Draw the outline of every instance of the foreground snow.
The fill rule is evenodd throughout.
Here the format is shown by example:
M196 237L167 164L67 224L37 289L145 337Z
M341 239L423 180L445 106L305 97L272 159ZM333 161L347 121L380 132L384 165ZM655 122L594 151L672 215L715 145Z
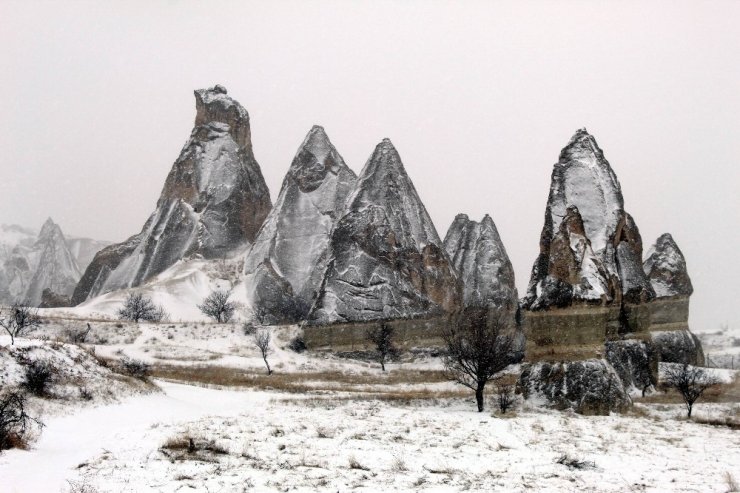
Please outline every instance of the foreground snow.
M269 392L216 390L159 382L165 393L133 398L123 404L82 410L76 415L49 419L43 434L31 451L6 451L0 458L3 492L64 491L71 485L85 485L98 491L348 491L421 491L523 491L532 489L550 491L726 491L726 473L740 477L740 434L728 428L708 426L676 419L680 406L657 406L664 414L643 408L650 417L627 416L589 417L552 411L526 410L506 419L473 412L467 402L441 400L417 405L340 397L293 397ZM162 445L191 438L196 448L192 451ZM582 461L583 469L557 463L562 458Z

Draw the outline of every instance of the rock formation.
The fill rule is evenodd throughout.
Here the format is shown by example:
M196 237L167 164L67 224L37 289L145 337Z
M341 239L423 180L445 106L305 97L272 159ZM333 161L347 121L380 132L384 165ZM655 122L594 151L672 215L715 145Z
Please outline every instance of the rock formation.
M107 246L111 244L111 242L98 240L87 238L80 238L67 236L66 240L67 246L70 252L74 257L77 264L81 272L84 272L98 252Z
M1 248L2 264L0 271L0 301L6 303L20 302L33 306L39 306L42 300L42 294L45 290L61 299L71 295L80 277L80 272L74 257L68 248L67 242L60 227L49 217L42 227L40 232L32 242L33 232L17 226L3 226L3 239Z
M74 293L73 301L76 305L91 297L117 289L137 286L153 276L162 272L180 259L197 255L207 259L222 258L244 248L253 241L271 207L269 192L253 154L248 113L240 104L227 95L226 89L218 85L212 88L195 91L196 111L195 125L190 137L170 171L155 210L139 233L122 243L108 246L98 253L86 270Z
M316 297L328 259L328 248L332 231L344 208L349 193L354 189L356 177L332 144L322 127L314 126L308 134L294 158L273 208L259 232L247 255L244 269L247 298L259 319L266 323L295 322L305 318Z
M540 253L534 265L526 297L522 300L525 307L532 310L539 310L551 307L563 307L582 302L601 305L620 304L623 299L631 303L648 302L655 294L641 267L642 244L639 232L631 216L625 212L621 188L616 176L593 137L581 128L561 152L559 162L555 164L540 243Z
M685 363L703 365L705 360L700 341L689 329L688 323L689 309L689 297L694 291L687 269L685 258L670 234L666 233L660 236L648 253L643 265L644 271L656 294L652 319L651 338L661 361L677 363Z
M375 149L362 171L355 189L349 198L346 212L335 227L330 244L330 255L318 297L310 316L312 323L323 323L417 317L448 312L459 307L461 302L460 285L432 222L404 168L399 155L389 139L384 139Z
M458 214L444 238L444 247L462 284L464 306L493 306L510 310L517 310L518 298L513 267L510 261L493 220L486 214L481 222L470 220L466 214Z

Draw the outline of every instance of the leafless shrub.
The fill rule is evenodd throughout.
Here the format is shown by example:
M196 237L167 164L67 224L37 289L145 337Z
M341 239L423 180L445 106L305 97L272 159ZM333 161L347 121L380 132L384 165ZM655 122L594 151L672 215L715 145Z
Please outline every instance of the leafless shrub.
M94 486L90 484L85 480L79 481L67 480L68 486L68 493L98 493L99 490Z
M65 339L71 343L77 344L81 344L87 342L87 337L91 330L91 326L88 322L86 328L71 327L66 329L64 332Z
M26 367L24 378L22 386L32 394L41 397L47 395L49 385L51 384L56 370L51 364L45 361L35 360Z
M23 393L16 391L9 391L0 395L0 451L12 448L24 448L26 445L26 437L29 427L34 424L42 427L43 423L27 414L26 409L26 398Z
M702 395L707 389L720 383L715 377L701 368L684 364L682 365L672 365L667 367L664 371L663 383L670 388L676 389L681 395L684 401L687 411L687 417L691 418L693 405Z
M253 323L249 322L245 322L242 324L242 328L244 335L248 336L252 336L256 333L257 329L255 325Z
M270 345L271 337L271 333L268 329L264 329L259 331L255 332L254 337L254 341L255 345L259 350L267 368L268 375L272 375L272 371L268 362L267 357L271 350Z
M351 469L369 471L369 467L362 465L354 456L350 456L348 460L350 470Z
M120 373L135 378L143 380L149 377L151 373L151 368L149 364L143 361L135 359L125 358L120 361Z
M581 470L586 469L596 469L596 464L592 461L586 461L571 457L566 454L562 454L555 462L559 464L564 465L572 469L577 469Z
M170 438L164 442L160 449L162 451L175 451L182 452L186 454L198 454L199 452L208 453L216 455L228 455L230 451L223 446L218 444L213 439L206 439L183 434ZM183 459L182 455L176 458Z
M469 307L460 312L443 331L443 337L448 351L444 359L445 369L450 379L475 391L478 412L482 412L484 408L484 399L483 394L485 386L495 375L505 369L512 361L513 340L509 332L512 328L513 319L508 312L478 307Z
M167 313L162 306L155 305L151 299L141 293L130 293L127 297L122 307L117 312L119 319L131 321L137 323L140 321L158 322L163 321L169 318Z
M731 473L728 470L725 474L725 483L727 487L727 493L732 493L740 491L740 487L735 479Z
M389 359L396 357L398 351L394 342L394 330L388 323L381 322L379 326L369 328L366 333L366 339L373 344L376 354L376 360L380 363L382 371L385 371L385 362Z
M307 350L306 344L302 336L296 336L289 342L288 348L297 353L301 353Z
M233 317L236 307L234 303L229 301L232 291L230 290L214 290L205 298L202 304L197 305L201 312L214 320L218 323L226 323Z
M510 409L512 408L515 402L514 385L507 383L498 383L496 386L497 392L496 399L496 403L500 412L504 414Z
M334 438L334 434L332 430L326 427L320 426L321 427L317 427L317 437L320 438Z
M41 320L38 315L38 309L21 305L20 303L14 303L11 307L0 310L0 325L8 334L11 338L11 345L14 345L15 338L22 335L32 328L37 327L41 325Z
M398 453L393 455L393 460L391 465L391 469L395 472L404 472L409 470L406 464L405 460L402 454Z

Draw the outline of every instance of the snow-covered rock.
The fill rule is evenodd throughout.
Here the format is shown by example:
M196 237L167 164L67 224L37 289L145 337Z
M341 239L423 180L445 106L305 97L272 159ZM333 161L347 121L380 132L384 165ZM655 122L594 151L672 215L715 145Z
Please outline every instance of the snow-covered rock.
M0 258L2 262L0 269L0 301L6 303L18 301L37 307L42 301L42 293L47 290L56 295L70 297L81 275L74 256L70 251L61 228L49 217L36 238L32 231L18 226L3 226L2 236L0 240Z
M643 269L653 288L657 297L690 296L693 292L693 287L689 277L684 256L672 237L668 232L658 238L655 244L651 247L643 264Z
M567 306L574 302L581 301L603 304L620 303L623 299L632 303L642 303L654 298L654 293L641 268L642 244L638 229L633 219L625 212L621 188L616 176L595 140L584 128L577 131L569 143L561 152L559 160L554 167L540 244L540 253L533 267L527 294L523 301L525 307L531 309L545 309L551 306Z
M657 384L658 356L653 345L650 341L631 339L624 340L606 341L605 352L606 359L612 366L620 377L624 385L628 390L641 393Z
M631 405L631 401L618 374L608 361L601 359L589 359L581 361L561 362L540 362L523 365L518 386L525 399L544 400L546 404L559 409L573 408L578 413L592 415L592 414L605 415L612 411L622 411Z
M81 272L84 272L87 267L92 261L95 255L101 250L113 242L103 241L89 238L67 237L66 239L67 247L74 257L77 264Z
M400 157L390 140L384 139L377 147L367 162L348 201L346 213L339 221L332 234L329 260L317 300L309 317L316 323L327 323L341 321L362 321L421 316L450 311L460 306L461 298L460 285L433 224L402 164Z
M518 298L513 267L506 252L495 224L489 215L485 215L481 222L470 220L466 214L458 214L444 238L444 247L462 283L463 293L463 302L465 306L495 306L515 310L518 302Z
M653 344L661 362L674 363L685 363L693 365L702 366L705 364L705 357L700 340L693 333L688 330L674 330L672 331L655 331L651 332L651 336Z
M246 295L252 308L264 322L298 321L305 318L316 297L328 259L327 252L332 231L338 218L342 215L348 195L355 187L356 177L332 144L322 127L314 126L307 135L294 158L273 208L259 232L247 255L245 265L245 281Z
M95 296L118 289L137 286L168 268L180 259L197 255L209 259L225 257L237 250L242 249L253 241L271 207L269 192L252 151L248 113L240 104L227 95L226 89L218 85L212 88L195 91L197 114L191 135L169 173L155 210L139 233L122 243L109 246L98 253L85 272L73 295L73 302L77 304Z

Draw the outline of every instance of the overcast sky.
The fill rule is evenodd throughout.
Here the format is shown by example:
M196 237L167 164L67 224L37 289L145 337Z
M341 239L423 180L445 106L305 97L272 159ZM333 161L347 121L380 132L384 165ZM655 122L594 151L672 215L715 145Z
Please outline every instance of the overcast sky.
M119 241L139 231L155 205L166 176L189 135L195 114L192 90L220 83L250 111L254 150L274 200L297 147L313 124L322 124L345 160L358 174L376 144L385 136L392 139L442 238L457 212L464 212L476 219L491 213L514 265L521 295L538 249L552 166L575 130L585 126L596 138L621 182L627 211L635 217L647 249L662 232L671 232L686 256L694 286L691 319L694 330L715 330L722 324L740 327L740 261L737 257L740 219L740 2L432 2L428 1L366 2L336 1L298 2L11 2L0 0L0 221L37 228L50 215L67 234Z

